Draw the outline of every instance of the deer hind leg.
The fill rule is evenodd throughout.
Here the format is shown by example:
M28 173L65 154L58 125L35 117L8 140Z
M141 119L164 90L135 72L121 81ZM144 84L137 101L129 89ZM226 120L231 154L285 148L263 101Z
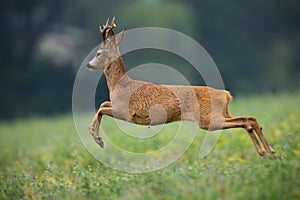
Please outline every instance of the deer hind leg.
M263 127L260 127L255 118L251 117L252 118L249 118L250 123L251 123L255 130L257 134L264 146L267 150L269 153L274 154L275 152L275 151L268 142L263 133L262 128Z
M251 138L254 145L259 155L265 157L265 150L267 150L270 154L274 155L275 151L274 150L269 144L264 135L261 128L254 117L241 117L237 118L225 118L225 123L224 121L223 129L236 128L244 128L248 133Z
M102 148L104 147L104 144L102 139L99 135L99 132L102 116L104 114L111 116L113 116L112 113L112 106L111 102L105 101L107 102L105 102L101 104L99 109L91 122L89 126L89 131L98 145Z

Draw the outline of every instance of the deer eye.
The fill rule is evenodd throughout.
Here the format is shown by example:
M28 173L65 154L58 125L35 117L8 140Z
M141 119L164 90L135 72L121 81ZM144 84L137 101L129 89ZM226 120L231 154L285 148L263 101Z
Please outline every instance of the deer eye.
M97 52L96 57L98 57L102 54L100 52Z

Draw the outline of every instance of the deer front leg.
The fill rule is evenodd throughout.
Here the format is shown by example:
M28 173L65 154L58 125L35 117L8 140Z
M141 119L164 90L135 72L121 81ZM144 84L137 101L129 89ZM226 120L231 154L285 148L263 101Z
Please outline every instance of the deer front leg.
M105 101L107 102L105 102L101 104L99 109L91 122L89 126L89 130L91 134L96 142L102 148L104 148L104 144L102 139L99 135L99 132L102 116L104 114L111 116L113 116L112 113L112 106L111 102Z

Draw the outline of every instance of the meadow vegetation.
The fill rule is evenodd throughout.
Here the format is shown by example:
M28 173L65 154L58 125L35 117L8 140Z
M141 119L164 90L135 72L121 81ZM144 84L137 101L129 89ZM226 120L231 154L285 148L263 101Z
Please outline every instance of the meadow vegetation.
M171 165L161 170L147 173L135 174L117 171L97 161L85 148L81 142L75 128L72 116L68 115L48 118L42 117L35 117L0 123L0 199L140 199L300 199L300 193L300 93L294 94L254 96L235 98L231 106L231 112L234 116L249 115L256 116L264 130L269 141L282 157L282 159L263 159L258 156L252 143L246 132L241 129L223 131L220 138L210 154L205 158L199 159L198 152L205 132L200 129L193 143L181 158ZM103 129L108 129L115 133L120 133L119 129L114 126L113 118L105 117L102 123ZM159 142L165 142L170 139L170 133L160 133ZM122 143L135 149L135 141L122 138ZM137 151L145 149L136 144ZM170 124L170 131L177 124ZM116 137L113 142L118 142Z

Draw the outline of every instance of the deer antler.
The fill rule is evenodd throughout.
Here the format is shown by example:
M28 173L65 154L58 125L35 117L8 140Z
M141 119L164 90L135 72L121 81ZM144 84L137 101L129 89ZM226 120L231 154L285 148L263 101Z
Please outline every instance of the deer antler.
M114 35L114 32L111 30L116 27L115 21L115 17L113 17L111 24L110 26L109 23L109 17L107 20L105 26L103 23L103 26L99 26L100 32L103 38L103 40L108 39L106 38L110 37Z

